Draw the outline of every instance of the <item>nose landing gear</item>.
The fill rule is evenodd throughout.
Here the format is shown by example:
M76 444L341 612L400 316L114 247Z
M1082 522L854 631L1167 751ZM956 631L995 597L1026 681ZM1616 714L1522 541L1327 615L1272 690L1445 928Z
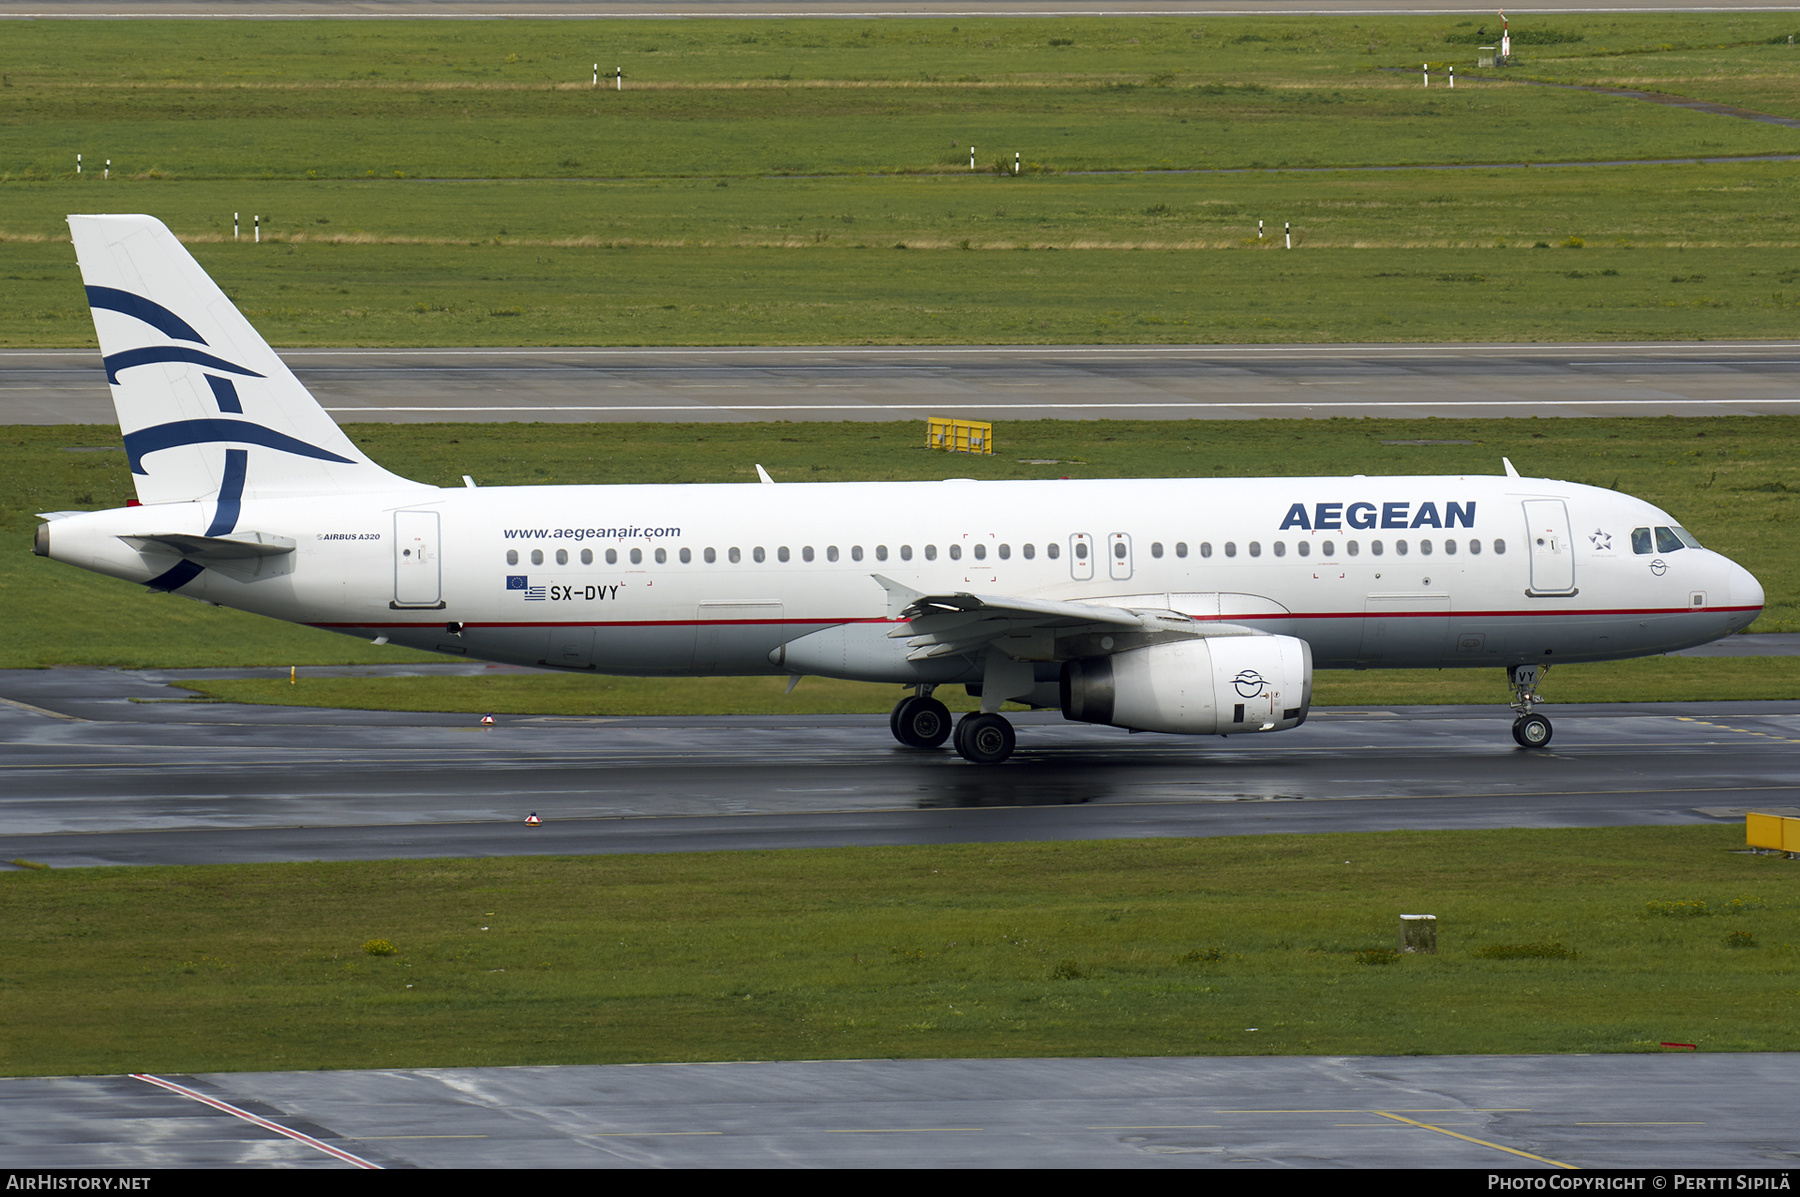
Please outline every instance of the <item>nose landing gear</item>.
M1545 748L1551 740L1553 729L1551 722L1544 716L1533 712L1532 705L1543 700L1535 692L1537 685L1548 672L1551 666L1527 665L1508 666L1508 678L1513 697L1511 708L1518 714L1512 726L1513 739L1523 748Z

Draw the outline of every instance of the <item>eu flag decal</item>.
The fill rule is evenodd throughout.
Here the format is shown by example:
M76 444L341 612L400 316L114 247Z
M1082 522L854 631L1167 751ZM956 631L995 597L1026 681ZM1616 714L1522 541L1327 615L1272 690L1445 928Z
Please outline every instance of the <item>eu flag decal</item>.
M527 589L527 577L520 575L509 575L506 579L506 588L509 590L523 590Z

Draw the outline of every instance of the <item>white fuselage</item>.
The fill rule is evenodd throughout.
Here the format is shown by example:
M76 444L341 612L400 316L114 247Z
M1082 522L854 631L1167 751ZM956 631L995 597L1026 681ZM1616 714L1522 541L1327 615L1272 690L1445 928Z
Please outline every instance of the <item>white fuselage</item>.
M1571 483L1498 476L1358 477L1334 478L600 486L442 489L353 497L244 501L236 529L292 539L296 551L258 577L205 568L179 592L231 607L403 645L528 665L647 676L815 673L897 682L980 681L980 663L963 657L913 663L887 633L898 616L888 585L926 594L967 593L1175 610L1201 623L1225 623L1305 639L1319 668L1498 666L1616 659L1700 644L1746 627L1763 605L1762 589L1745 569L1702 547L1634 551L1633 530L1674 527L1669 515L1625 494ZM119 538L205 532L212 503L158 504L65 517L48 526L50 556L137 582L163 576L178 558ZM861 639L848 651L784 657L783 646L834 627Z

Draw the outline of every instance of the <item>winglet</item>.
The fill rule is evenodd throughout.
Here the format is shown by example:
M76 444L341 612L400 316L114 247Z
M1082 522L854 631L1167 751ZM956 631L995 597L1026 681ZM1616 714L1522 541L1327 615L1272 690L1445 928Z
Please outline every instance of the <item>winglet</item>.
M774 484L774 481L761 464L755 466L760 482L764 484Z
M1516 478L1520 477L1518 472L1509 459L1503 456L1502 460L1507 477Z

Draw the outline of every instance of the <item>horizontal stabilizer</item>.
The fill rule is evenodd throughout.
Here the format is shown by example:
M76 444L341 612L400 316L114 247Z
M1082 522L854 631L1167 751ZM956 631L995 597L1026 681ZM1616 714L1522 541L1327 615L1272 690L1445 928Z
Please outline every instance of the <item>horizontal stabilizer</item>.
M290 538L259 532L247 532L219 537L174 533L169 534L121 536L121 540L142 551L168 551L202 564L213 564L226 561L239 561L290 554L295 551L296 542Z

